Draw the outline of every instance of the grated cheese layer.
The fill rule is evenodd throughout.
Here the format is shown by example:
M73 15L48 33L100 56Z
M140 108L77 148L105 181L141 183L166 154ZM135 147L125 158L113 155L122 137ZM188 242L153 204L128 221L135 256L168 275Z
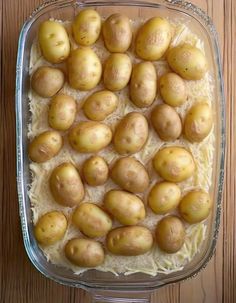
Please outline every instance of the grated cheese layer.
M36 223L39 217L49 211L56 210L63 211L69 222L69 226L64 238L56 244L46 247L41 247L48 261L59 266L70 268L76 274L80 274L88 269L72 265L65 257L63 250L65 244L70 238L84 236L72 224L70 220L73 209L59 205L53 199L49 190L48 182L50 174L54 167L64 162L71 162L80 169L84 160L92 155L76 153L68 144L66 132L62 133L64 140L64 146L57 156L42 164L31 163L30 168L32 175L32 181L28 194L31 202L33 214L33 222ZM185 224L186 230L186 240L181 250L174 254L167 254L159 250L156 244L147 254L139 256L115 256L106 251L105 263L96 268L101 271L108 271L117 275L121 273L128 275L133 273L142 272L154 276L160 273L167 273L182 270L185 265L192 260L199 251L206 236L207 222L191 225ZM183 146L190 150L196 162L197 169L193 177L179 184L183 194L192 189L199 188L209 191L212 180L212 168L214 152L214 130L200 143L190 143L182 137L174 142L166 143L160 140L151 125L149 125L149 138L144 148L133 156L143 163L148 170L152 181L150 189L157 181L161 180L153 170L151 160L157 151L164 146ZM32 118L28 126L28 136L30 140L43 131L50 129L47 119L48 107L50 100L39 97L34 91L30 90L28 95L30 110L32 114ZM183 119L187 110L201 98L212 104L213 100L213 80L209 71L201 81L185 81L188 95L188 101L180 107L175 108ZM116 93L119 99L119 105L116 111L104 120L113 130L118 120L128 113L134 111L140 111L148 117L151 110L156 104L163 103L158 94L152 107L145 110L135 107L129 99L128 86L126 88ZM174 46L186 42L198 47L204 52L203 42L184 25L177 23L172 25L175 33L170 46ZM81 108L86 97L97 91L105 88L101 82L93 91L85 92L74 90L66 82L61 92L76 98L79 110L75 122L87 120ZM91 202L101 205L105 192L118 186L109 179L105 186L93 187L84 184L86 193L83 202ZM37 40L35 40L31 49L30 65L29 69L31 75L38 67L49 64L42 56ZM147 216L140 224L154 231L158 221L163 217L155 214L147 207ZM92 47L103 63L110 53L105 48L101 38ZM110 164L119 157L112 145L98 153ZM152 63L154 63L158 78L169 70L167 62L163 59ZM64 22L70 37L72 48L77 47L71 35L69 22ZM127 52L134 64L141 60L136 58L133 51ZM132 22L134 33L142 22ZM138 195L146 202L148 192ZM113 227L120 226L119 222L114 222ZM104 238L97 239L104 243ZM61 63L60 68L66 68Z

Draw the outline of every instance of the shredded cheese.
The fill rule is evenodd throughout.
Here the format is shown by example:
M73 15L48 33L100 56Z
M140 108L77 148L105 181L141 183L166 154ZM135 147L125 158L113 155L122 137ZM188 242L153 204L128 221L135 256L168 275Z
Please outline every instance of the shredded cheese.
M54 201L49 190L48 181L52 169L63 162L72 162L80 169L83 162L90 155L75 152L69 145L66 138L66 133L63 133L64 141L64 146L58 155L52 159L42 164L31 163L30 168L32 175L32 182L28 194L31 201L33 216L33 222L36 223L39 217L46 212L53 210L63 211L69 220L69 227L63 239L57 243L48 247L41 247L47 260L57 265L69 268L77 275L88 269L72 265L65 257L63 247L70 238L82 236L80 232L71 224L70 219L73 209L61 206ZM190 262L199 251L206 236L207 223L201 223L193 225L186 224L186 241L182 248L175 254L165 254L155 245L151 251L143 255L133 257L115 256L106 251L105 263L97 267L97 270L111 272L116 275L122 272L126 275L141 272L154 276L161 272L166 274L176 271L182 270L186 263ZM159 139L154 130L150 125L149 137L144 148L134 156L146 166L152 180L152 185L161 178L153 171L151 160L157 151L164 145L183 146L190 150L197 165L197 170L194 176L186 181L179 184L183 193L195 188L200 188L209 191L212 180L212 167L214 152L214 130L199 144L190 143L183 138L167 144ZM32 119L28 126L28 136L30 140L40 133L49 129L47 118L48 105L50 100L42 98L31 90L28 94L30 110L32 114ZM203 80L197 81L185 81L188 95L188 101L176 110L183 119L187 110L200 98L206 98L211 105L213 101L213 80L209 71ZM129 99L128 87L117 93L119 100L119 105L115 113L107 117L104 122L114 128L118 120L128 113L134 111L143 111L132 104ZM171 42L172 46L187 42L198 47L204 52L204 46L201 40L196 36L183 24L172 24L175 34ZM92 187L85 185L86 192L84 202L92 201L97 204L101 204L105 192L117 187L110 179L104 186ZM49 65L42 56L37 40L32 44L29 70L31 75L39 66ZM104 88L102 82L94 90L87 92L75 91L66 82L61 91L75 98L80 109L81 107L86 97L94 92ZM154 214L151 210L147 208L147 216L141 224L154 232L157 222L163 217ZM92 47L103 63L109 54L101 39ZM99 153L109 164L119 157L110 145ZM169 68L165 60L154 62L158 77L167 72ZM69 33L72 48L76 47L70 32L70 22L64 23ZM144 112L148 115L155 104L163 103L159 95L153 105ZM82 120L87 120L81 109L75 123ZM134 52L127 52L134 63L141 61L133 56ZM141 22L133 22L134 32ZM146 203L147 192L140 196ZM120 226L115 221L113 227ZM99 241L104 242L104 238L100 238Z

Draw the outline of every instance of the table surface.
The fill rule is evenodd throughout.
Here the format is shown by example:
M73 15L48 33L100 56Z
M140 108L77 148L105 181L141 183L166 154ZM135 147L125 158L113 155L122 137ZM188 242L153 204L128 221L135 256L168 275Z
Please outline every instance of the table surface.
M1 204L0 211L1 215L0 220L1 239L0 248L0 262L1 274L0 297L2 303L56 303L90 302L89 296L85 291L62 286L43 277L32 265L26 255L23 245L18 212L18 202L16 190L15 175L16 166L15 159L15 116L14 112L15 74L15 67L18 37L20 28L33 9L42 1L39 0L0 0L0 33L1 52L0 65L1 71L0 75L1 91L0 113L1 117L0 136L0 169L1 173L0 182ZM236 162L235 134L236 130L236 112L234 103L236 94L236 78L234 73L236 69L236 0L192 0L192 2L203 8L210 15L213 20L219 35L220 47L223 63L223 70L225 85L227 124L227 150L224 197L220 231L215 255L204 270L199 273L197 277L184 282L162 288L152 295L152 302L169 303L232 303L236 302L236 239L235 235L236 211L235 199L236 183L236 170L234 166Z

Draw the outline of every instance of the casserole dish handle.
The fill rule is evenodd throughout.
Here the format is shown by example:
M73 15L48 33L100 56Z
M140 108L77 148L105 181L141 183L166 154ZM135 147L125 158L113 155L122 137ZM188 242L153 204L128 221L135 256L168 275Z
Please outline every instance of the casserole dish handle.
M92 299L91 302L94 303L151 303L150 299L151 293L149 292L123 292L125 291L119 292L101 291L91 292Z

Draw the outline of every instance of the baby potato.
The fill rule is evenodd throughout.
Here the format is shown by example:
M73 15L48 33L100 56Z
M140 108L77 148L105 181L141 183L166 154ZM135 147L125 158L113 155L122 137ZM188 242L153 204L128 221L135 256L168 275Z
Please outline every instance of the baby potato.
M200 142L205 138L207 137L210 132L212 128L213 122L213 116L212 111L209 105L206 103L201 102L192 106L190 110L188 112L185 118L184 125L184 132L187 139L191 142Z
M148 124L146 118L140 113L136 112L132 112L127 114L124 118L121 119L116 128L113 141L115 149L119 154L132 154L140 151L145 144L147 140L148 136Z
M130 157L125 157L117 160L113 166L111 170L111 176L112 180L122 188L128 191L135 193L139 193L143 192L148 188L149 184L149 176L145 168L139 161L134 158Z
M79 206L76 209L73 214L72 219L73 222L80 231L87 236L92 238L105 236L112 227L112 221L110 217L100 208L96 205L92 203L84 203Z
M194 174L196 167L194 160L190 152L185 149L186 148L180 147L176 147L166 147L158 151L154 157L153 162L154 168L159 175L165 180L173 182L180 182L186 180Z
M50 62L55 64L60 63L66 59L69 55L70 51L70 44L68 35L63 25L58 22L49 20L42 23L41 23L39 27L38 38L39 44L42 51L42 53L45 59Z
M182 132L182 125L180 117L176 111L170 106L166 104L161 104L156 106L153 110L151 114L151 120L152 124L158 135L163 141L173 141L180 137L180 136Z
M77 108L76 101L71 97L67 95L61 94L59 94L52 98L51 102L49 106L48 116L48 120L50 127L55 128L53 129L64 131L70 128L73 123L75 119Z
M183 197L179 205L179 211L184 220L191 224L197 223L202 221L206 219L209 215L212 207L212 201L208 193L205 192L201 190L196 190L188 193Z
M63 73L60 69L47 66L40 66L33 74L31 80L31 85L34 91L40 96L44 98L49 98L53 96L63 87L64 83L64 75Z
M93 9L84 9L78 13L73 22L72 25L73 36L76 42L77 43L84 46L88 46L94 44L99 37L101 29L101 18L99 14Z
M154 185L151 190L148 197L148 203L153 212L157 214L165 214L174 209L177 207L180 201L181 197L181 191L179 187L179 186L174 183L168 182L161 182Z
M72 51L69 57L67 62L68 72L68 78L69 84L72 88L77 89L83 91L91 90L98 84L101 78L102 72L102 66L100 60L94 51L89 47L84 47L82 48L78 48Z
M175 253L180 250L184 243L185 239L185 231L184 226L180 219L178 217L174 216L166 216L158 222L156 230L156 239L157 243L161 250L165 252L170 254Z
M112 253L116 255L131 256L141 255L145 253L151 249L153 244L153 238L152 234L148 228L140 226L130 226L128 227L121 227L111 230L108 234L106 239L106 243L108 250Z
M103 90L94 93L87 98L83 106L84 113L88 119L95 121L101 121L103 120L113 112L116 110L118 104L118 100L117 96L113 93L107 90Z
M47 213L40 217L34 229L35 238L39 244L47 246L55 243L63 238L67 228L67 220L65 216L62 212L56 211L52 211Z
M79 152L84 153L88 153L97 152L102 149L106 147L111 142L112 138L112 132L110 128L105 124L97 122L91 121L82 122L78 123L75 127L70 130L68 136L69 142L72 148Z
M53 170L50 176L49 181L50 190L52 195L56 202L64 206L68 207L72 207L79 204L82 200L84 196L84 187L80 177L79 173L75 167L70 163L62 163Z
M170 72L171 73L164 74L160 79L160 86L159 84L160 89L160 93L165 103L169 105L174 107L181 106L187 99L187 95L185 83L183 79L178 75Z
M141 108L150 106L153 102L156 96L157 84L157 80L156 71L154 65L150 62L142 62L137 64L133 67L130 84L130 96L131 100L136 106Z
M159 17L155 17L148 20L144 25L140 27L137 34L135 44L135 50L137 54L141 59L153 61L159 60L164 54L168 48L171 40L171 27L169 23L166 19Z
M104 41L106 48L111 52L123 53L124 52L130 47L132 40L132 32L130 22L127 16L117 13L109 16L104 23L102 29Z
M117 91L123 89L128 83L130 79L132 68L132 64L130 59L128 55L119 53L115 53L110 55L105 63L103 76L104 84L106 88L112 91Z
M65 246L64 250L66 258L72 263L75 265L82 267L95 267L101 265L104 261L104 251L101 244L100 243L90 239L76 238L69 240Z
M188 44L184 44L171 48L167 55L167 61L173 71L174 71L178 74L183 78L189 80L199 80L203 78L208 68L206 58L200 49L197 48Z
M92 156L84 162L83 167L83 175L86 182L91 186L97 186L102 185L107 181L109 172L108 166L104 159L102 157L98 156Z
M135 225L140 221L144 219L146 214L144 205L141 199L133 194L124 191L118 190L110 190L110 191L106 193L104 199L104 203L105 207L109 213L113 215L121 224L126 225Z
M49 160L58 154L61 149L63 144L63 140L60 134L56 131L45 131L39 135L34 138L29 144L28 153L31 160L38 163L41 163Z

